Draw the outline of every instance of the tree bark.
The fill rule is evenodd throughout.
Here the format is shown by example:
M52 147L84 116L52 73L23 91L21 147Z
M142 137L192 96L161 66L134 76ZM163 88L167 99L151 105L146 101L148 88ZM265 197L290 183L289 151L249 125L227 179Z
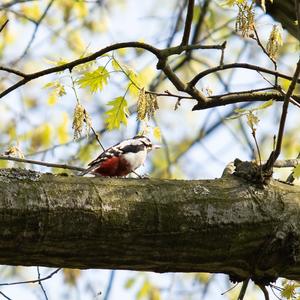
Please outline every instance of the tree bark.
M44 174L18 169L1 169L0 174L0 263L14 265L39 265L53 267L126 269L162 272L218 272L226 273L238 280L250 278L257 282L265 282L281 276L292 279L300 279L300 187L290 185L274 181L264 188L250 184L236 176L230 175L220 179L187 181L181 180L88 178L81 177Z

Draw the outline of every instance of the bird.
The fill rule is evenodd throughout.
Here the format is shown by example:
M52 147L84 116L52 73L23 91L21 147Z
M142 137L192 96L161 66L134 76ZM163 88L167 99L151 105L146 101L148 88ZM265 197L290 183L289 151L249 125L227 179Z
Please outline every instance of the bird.
M86 174L92 174L107 177L121 177L126 176L132 172L133 172L142 165L143 165L146 159L147 153L154 149L160 148L160 145L153 145L149 138L143 135L139 135L129 139L127 139L112 146L101 153L95 160L91 161L88 165L89 167L80 174L82 176Z

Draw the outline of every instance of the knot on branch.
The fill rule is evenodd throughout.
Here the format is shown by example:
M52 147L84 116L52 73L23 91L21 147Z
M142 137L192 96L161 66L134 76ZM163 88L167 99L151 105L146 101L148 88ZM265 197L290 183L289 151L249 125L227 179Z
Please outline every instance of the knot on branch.
M157 70L161 70L165 68L166 67L166 63L167 63L166 59L160 59L157 64L156 66Z
M248 161L242 161L239 159L235 159L234 163L235 169L234 175L243 178L248 181L252 183L259 184L268 184L272 175L272 173L268 172L264 172L262 166L258 165L256 162Z

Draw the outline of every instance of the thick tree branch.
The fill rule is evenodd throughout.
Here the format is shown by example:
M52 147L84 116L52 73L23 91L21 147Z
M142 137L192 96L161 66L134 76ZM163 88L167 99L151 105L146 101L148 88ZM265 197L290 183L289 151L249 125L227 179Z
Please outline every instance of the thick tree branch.
M56 267L124 269L164 272L178 271L185 272L221 272L226 273L239 280L251 278L256 282L272 280L279 276L294 279L300 279L300 225L299 214L300 188L272 181L264 190L233 176L215 180L192 181L140 179L110 179L57 176L16 169L1 169L0 174L0 254L0 263L18 265L40 265Z

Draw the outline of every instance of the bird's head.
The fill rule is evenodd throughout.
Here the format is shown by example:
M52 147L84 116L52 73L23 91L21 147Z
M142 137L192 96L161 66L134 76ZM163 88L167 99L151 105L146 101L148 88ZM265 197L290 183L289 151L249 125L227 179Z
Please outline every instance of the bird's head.
M162 147L159 145L153 145L151 141L148 137L140 135L138 136L134 136L136 137L132 138L137 140L145 146L148 152L154 149L158 149Z

